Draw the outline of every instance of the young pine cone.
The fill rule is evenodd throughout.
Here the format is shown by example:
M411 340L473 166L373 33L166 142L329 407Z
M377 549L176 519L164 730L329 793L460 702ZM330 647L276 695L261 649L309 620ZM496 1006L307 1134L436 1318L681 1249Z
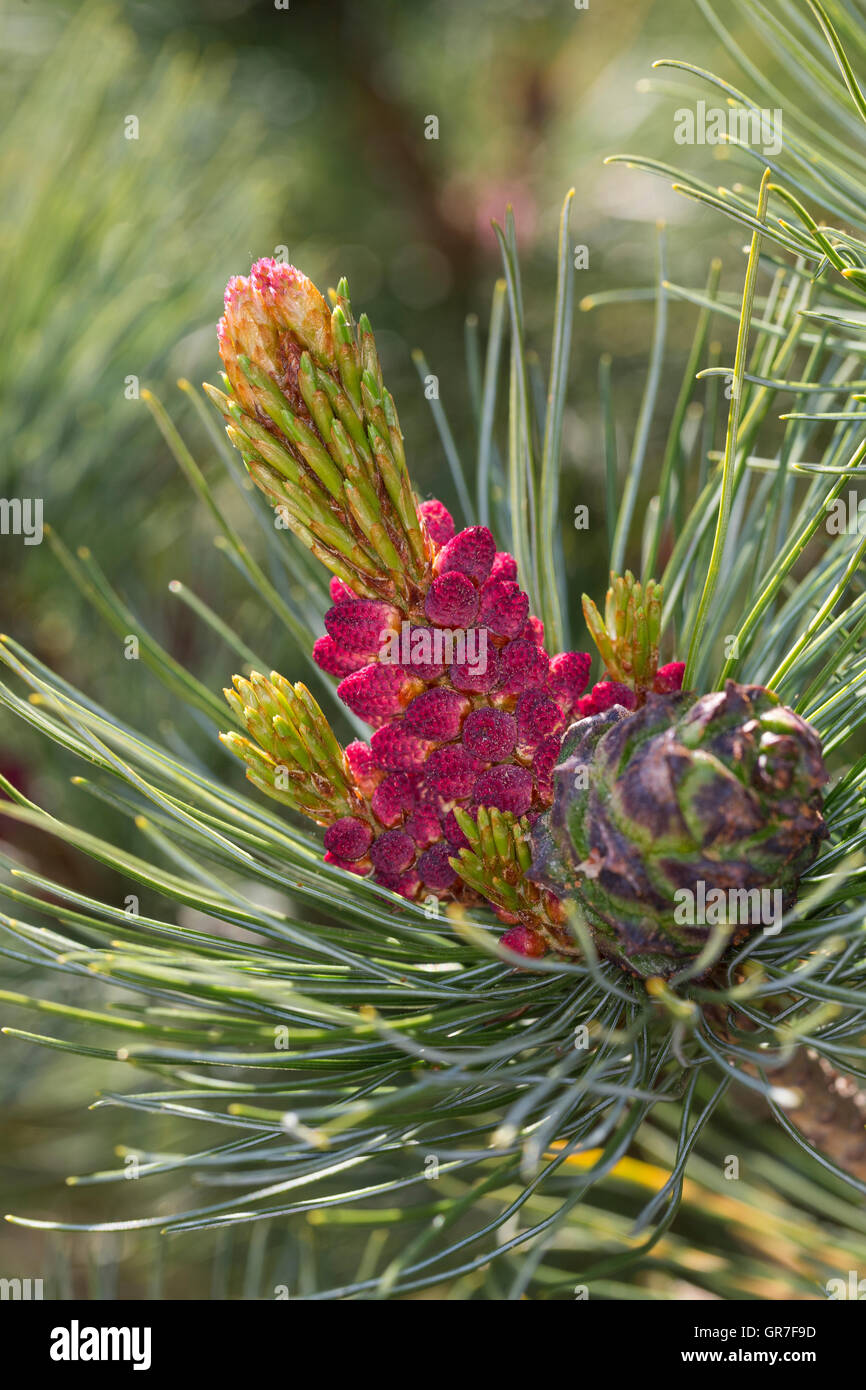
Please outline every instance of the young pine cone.
M634 714L619 706L573 725L562 743L562 761L554 773L555 799L551 813L534 826L531 879L579 905L600 952L641 976L672 975L702 950L715 925L726 927L735 941L760 926L778 931L781 914L793 904L799 879L815 859L826 832L820 791L827 778L818 737L809 725L764 687L727 682L724 690L697 697L688 693L652 694Z

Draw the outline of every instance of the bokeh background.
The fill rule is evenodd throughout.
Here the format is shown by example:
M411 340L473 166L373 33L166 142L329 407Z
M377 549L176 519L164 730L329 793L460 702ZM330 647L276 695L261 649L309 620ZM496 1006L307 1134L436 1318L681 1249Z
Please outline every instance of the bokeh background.
M500 261L490 222L514 205L530 334L545 364L553 307L557 222L564 193L576 188L572 234L590 258L578 275L578 296L651 287L657 275L658 220L666 221L669 272L680 284L702 286L711 255L724 258L724 286L742 281L742 233L680 198L665 183L602 161L614 151L685 160L712 180L713 149L681 151L673 142L674 94L649 74L653 58L676 55L741 78L694 0L591 0L584 10L565 0L335 0L278 8L267 0L102 4L6 0L0 22L0 320L3 496L43 497L45 520L72 549L86 545L147 630L210 687L225 685L235 659L168 589L181 579L287 675L300 670L300 655L213 543L214 525L177 468L138 392L146 385L160 397L237 525L256 539L210 435L176 379L218 379L215 331L225 281L261 255L287 255L323 288L348 275L354 307L370 313L419 490L455 505L453 485L411 352L422 347L469 473L476 445L464 347L466 316L478 316L483 338ZM114 1143L160 1145L152 1119L86 1108L97 1091L130 1085L123 1068L50 1053L7 1038L2 1043L0 1177L4 1209L71 1220L120 1217L131 1210L128 1188L65 1188L66 1176L109 1166ZM103 626L70 581L51 547L0 536L2 626L127 723L175 739L215 765L219 755L141 662L125 661L120 637ZM44 1276L52 1296L257 1296L265 1279L265 1235L234 1250L226 1238L58 1237L7 1227L0 1230L0 1274ZM653 305L639 298L576 313L563 463L562 514L573 613L585 588L599 598L606 584L606 537L597 373L602 352L613 357L617 418L625 455L643 384ZM110 813L69 784L73 768L8 721L0 726L0 770L41 804L99 830ZM0 827L7 852L92 894L124 891L105 871L20 827ZM671 304L668 357L647 470L650 478L690 340L694 312ZM35 982L14 960L1 967L9 989L27 991ZM578 501L590 506L591 529L577 534L568 522ZM772 1260L755 1296L785 1296L786 1284L773 1282ZM664 1296L701 1296L679 1270ZM39 1027L10 1006L7 1021ZM68 996L88 1004L75 977ZM303 1239L290 1257L303 1270Z

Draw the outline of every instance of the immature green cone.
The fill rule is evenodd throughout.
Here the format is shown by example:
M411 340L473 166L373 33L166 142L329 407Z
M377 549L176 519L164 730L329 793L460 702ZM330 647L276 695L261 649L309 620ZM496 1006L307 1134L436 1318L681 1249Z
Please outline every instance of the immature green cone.
M554 776L554 807L533 829L533 879L579 907L601 953L641 976L670 976L701 951L714 930L738 941L757 928L777 932L781 915L792 904L799 879L815 859L826 832L820 790L827 778L819 740L810 726L765 688L727 682L725 690L696 698L690 693L651 694L635 714L619 706L577 722L566 734Z

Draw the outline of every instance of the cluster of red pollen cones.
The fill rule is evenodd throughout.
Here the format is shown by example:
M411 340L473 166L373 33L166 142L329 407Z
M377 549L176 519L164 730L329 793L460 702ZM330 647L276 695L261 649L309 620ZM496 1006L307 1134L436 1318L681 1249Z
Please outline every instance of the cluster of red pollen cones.
M453 520L441 502L427 501L418 510L433 554L429 586L416 610L406 614L392 604L357 597L342 581L332 580L333 607L325 617L326 634L316 642L313 655L322 669L341 679L337 692L346 705L375 729L368 743L355 741L344 752L351 775L374 814L368 819L345 816L330 825L325 834L326 859L356 873L368 876L408 898L472 896L450 862L467 842L454 811L459 808L473 815L483 806L533 821L552 803L552 775L565 729L576 720L620 704L633 709L636 697L629 686L603 680L585 695L591 664L586 652L547 653L542 622L529 612L529 599L519 586L515 558L497 549L488 527L470 527L455 535ZM546 947L526 925L516 925L502 940L522 954L540 954ZM657 671L656 690L679 689L682 665L673 663Z
M513 555L498 550L487 526L472 526L456 534L452 517L439 501L418 502L409 473L395 404L385 385L371 326L364 314L356 322L344 280L332 294L332 307L299 269L267 257L228 283L218 336L229 392L207 387L251 476L310 552L332 571L332 606L312 655L321 668L339 681L338 694L352 712L372 727L371 738L341 750L308 692L278 676L238 678L227 698L254 741L226 736L256 785L324 825L327 860L413 900L478 899L479 891L460 876L454 862L470 848L459 819L501 812L530 827L553 801L553 775L565 730L576 720L620 704L633 709L639 697L630 686L607 679L585 694L592 662L588 652L547 653L542 622L530 613ZM683 667L674 664L655 673L655 690L678 689ZM528 953L536 948L525 932L507 943ZM293 784L285 796L274 785L279 771Z

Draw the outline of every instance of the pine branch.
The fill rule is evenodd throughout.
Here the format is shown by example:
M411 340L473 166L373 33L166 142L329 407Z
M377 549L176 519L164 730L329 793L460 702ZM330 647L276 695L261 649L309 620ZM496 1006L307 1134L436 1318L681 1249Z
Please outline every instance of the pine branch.
M824 1155L840 1169L866 1183L866 1092L854 1080L813 1049L800 1047L792 1060L772 1073L773 1087L789 1087L797 1097L797 1103L789 1112L794 1126L819 1155Z

